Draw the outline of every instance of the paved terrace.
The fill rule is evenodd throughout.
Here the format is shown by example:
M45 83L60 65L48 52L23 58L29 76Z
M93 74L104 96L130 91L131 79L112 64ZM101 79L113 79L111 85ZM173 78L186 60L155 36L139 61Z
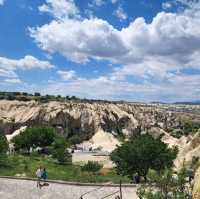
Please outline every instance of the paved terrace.
M0 199L79 199L81 195L87 192L90 192L87 195L83 196L83 199L102 199L106 196L117 191L119 191L119 187L111 186L107 186L101 187L93 185L86 185L78 184L80 185L59 183L50 182L50 185L47 187L43 187L42 189L38 189L36 186L36 182L31 180L22 180L14 179L0 178ZM136 194L136 189L138 189L134 186L131 187L130 186L126 187L123 187L122 190L123 195L123 199L138 199L137 195ZM114 195L106 198L109 199L114 199L118 195L116 194ZM96 189L97 190L92 192L89 191L95 190Z

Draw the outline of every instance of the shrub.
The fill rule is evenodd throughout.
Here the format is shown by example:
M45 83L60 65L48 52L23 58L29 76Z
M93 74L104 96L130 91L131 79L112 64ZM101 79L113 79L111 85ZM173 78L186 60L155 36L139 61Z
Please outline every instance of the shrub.
M2 130L0 128L0 154L5 154L8 150L8 143L6 138Z
M95 173L101 170L103 166L104 165L99 164L98 162L92 161L88 161L88 163L81 167L82 172L83 171L92 172L90 173Z
M79 144L83 141L82 140L81 136L77 135L74 135L70 137L69 140L70 144L74 145Z
M0 128L0 167L4 167L8 165L8 161L6 153L7 153L8 149L8 145L6 137L5 137L3 132Z
M67 150L68 145L63 137L56 137L53 143L52 144L52 153L54 158L58 160L57 161L61 164L71 163L72 159L71 161L71 155Z

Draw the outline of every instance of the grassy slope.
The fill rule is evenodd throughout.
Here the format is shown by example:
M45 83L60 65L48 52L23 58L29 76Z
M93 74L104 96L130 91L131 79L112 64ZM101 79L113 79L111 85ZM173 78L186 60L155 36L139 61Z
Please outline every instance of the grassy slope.
M17 155L9 157L8 166L3 168L0 167L0 175L3 176L15 176L16 174L20 174L25 173L27 177L35 177L35 172L37 168L41 165L43 167L47 168L48 173L48 177L49 179L60 180L68 181L81 182L108 182L119 183L120 179L124 182L131 182L126 177L122 177L116 174L114 170L110 170L102 169L101 173L95 174L90 174L86 172L82 172L80 168L80 166L70 165L60 165L53 161L52 159L43 157L33 156L27 156Z

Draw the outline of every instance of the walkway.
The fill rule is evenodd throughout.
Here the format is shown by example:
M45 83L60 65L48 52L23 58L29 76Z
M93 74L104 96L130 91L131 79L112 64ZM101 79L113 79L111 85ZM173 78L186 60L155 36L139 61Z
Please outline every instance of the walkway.
M79 198L83 193L99 188L95 186L87 186L69 185L53 183L52 184L51 182L49 187L44 187L41 189L37 189L35 181L20 180L10 179L6 179L0 178L0 198L3 199L14 199L12 198L19 199L79 199ZM117 187L104 187L100 189L99 189L84 196L83 199L100 199L109 194L117 191L120 189ZM126 187L122 189L123 193L123 199L139 199L136 195L136 187ZM109 197L107 198L110 199L114 199L116 195L115 196Z

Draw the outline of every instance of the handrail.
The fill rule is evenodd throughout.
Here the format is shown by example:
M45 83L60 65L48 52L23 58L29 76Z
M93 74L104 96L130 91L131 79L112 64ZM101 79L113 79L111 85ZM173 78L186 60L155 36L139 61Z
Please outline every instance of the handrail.
M91 190L87 192L86 192L79 197L79 199L83 199L83 195L84 196L88 194L98 190L102 188L107 186L108 185L112 183L110 183L108 184L106 186L106 184L99 187L95 189Z
M120 192L118 191L114 192L113 193L103 197L103 198L100 199L104 199L116 194Z

